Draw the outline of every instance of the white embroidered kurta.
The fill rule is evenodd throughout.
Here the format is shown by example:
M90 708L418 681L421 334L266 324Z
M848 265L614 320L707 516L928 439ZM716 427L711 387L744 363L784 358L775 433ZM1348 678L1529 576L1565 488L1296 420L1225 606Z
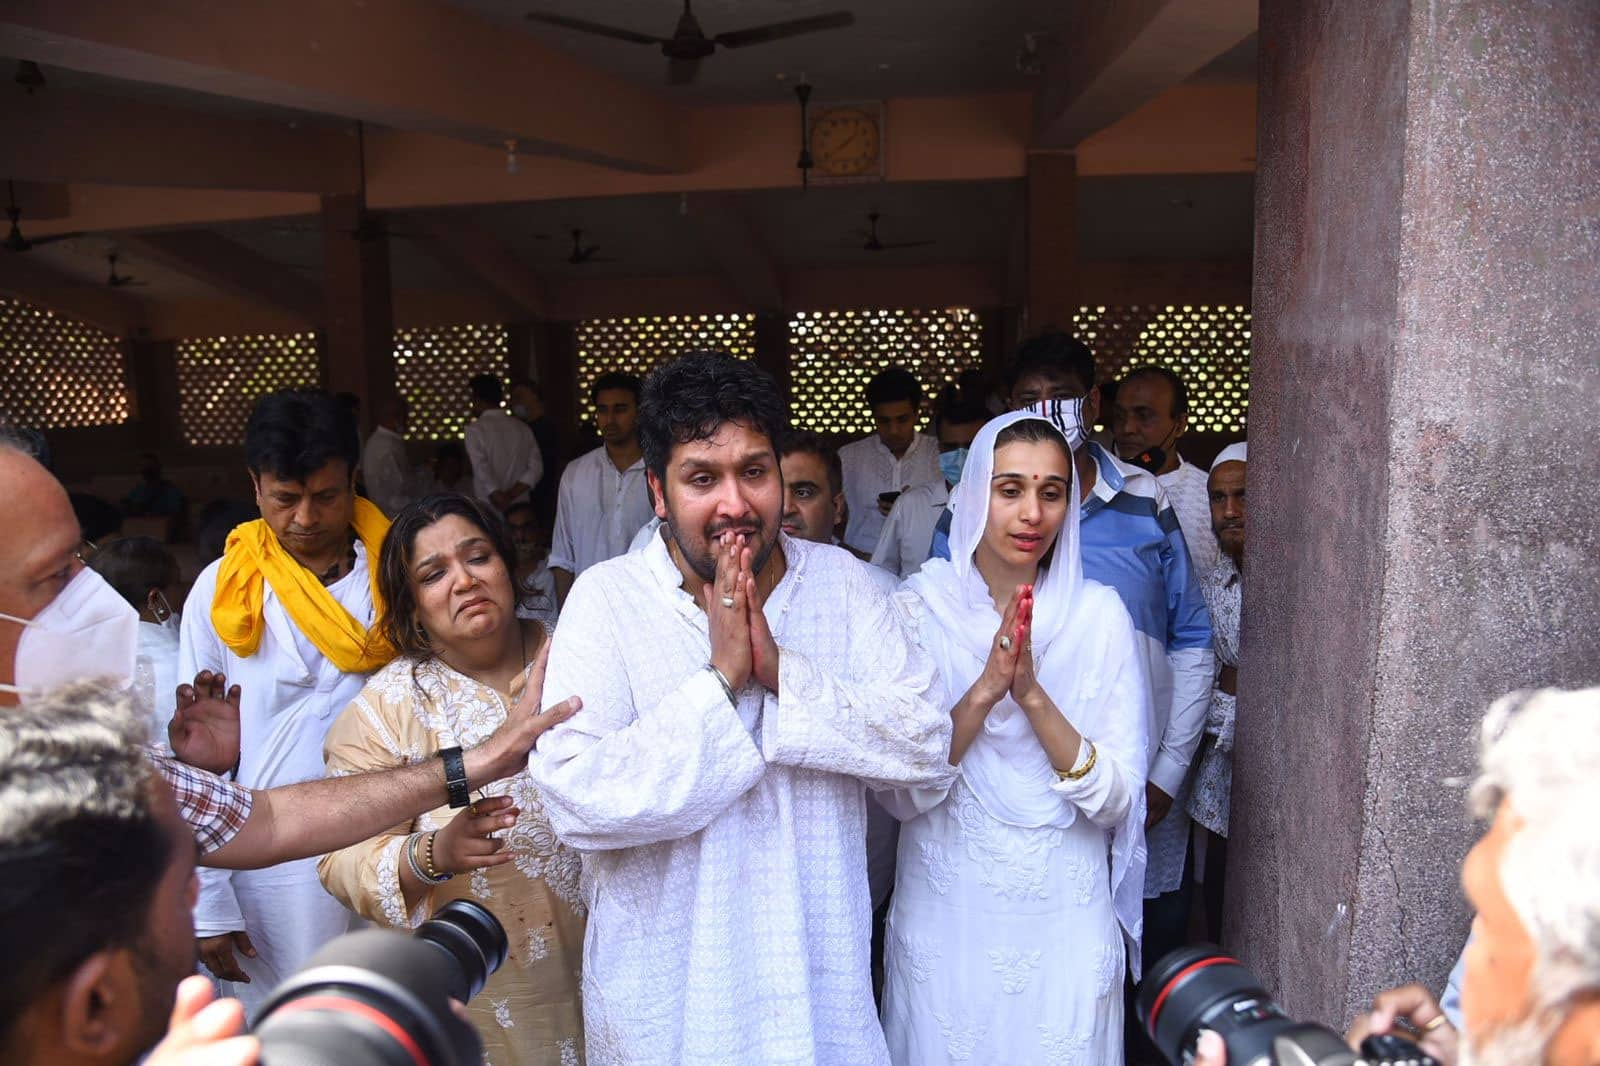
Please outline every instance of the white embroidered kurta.
M603 446L578 457L564 469L559 487L556 517L548 566L578 575L597 563L625 553L636 535L653 516L646 487L646 474L642 457L623 471L618 470Z
M1075 638L1094 643L1099 672L1083 678L1073 691L1051 693L1069 721L1089 704L1124 708L1129 726L1123 734L1088 737L1098 746L1095 766L1080 781L1061 780L1048 787L1080 815L1065 827L1019 828L991 815L961 777L932 808L930 795L885 794L884 804L904 818L886 945L883 1019L894 1066L925 1066L966 1061L1023 1066L1120 1066L1123 1049L1123 981L1127 943L1114 912L1107 837L1125 819L1142 783L1144 754L1139 721L1148 692L1126 614L1112 591L1090 584L1088 594L1100 605L1106 624ZM944 624L908 590L900 593L920 632ZM947 705L953 705L978 676L976 662L969 676L945 679ZM994 618L971 623L991 627Z
M869 556L874 552L887 517L879 511L878 496L884 492L899 491L913 485L944 481L939 465L938 442L934 437L919 433L914 436L905 453L897 460L877 434L845 445L839 451L848 511L848 519L844 540L852 548Z
M1188 809L1193 819L1220 836L1227 837L1230 811L1232 764L1236 711L1236 697L1214 686L1204 732L1214 740L1196 764ZM1219 666L1238 666L1242 577L1231 557L1223 554L1203 579L1202 588L1212 620L1214 644Z
M1217 543L1211 528L1207 472L1183 460L1180 455L1178 468L1167 474L1157 476L1157 480L1165 491L1180 525L1190 557L1192 572L1199 576L1206 575L1215 564L1218 553Z
M872 564L904 578L918 572L929 557L934 531L939 518L949 501L948 485L942 480L916 485L904 491L896 501L881 532L871 559Z
M578 1066L582 1039L578 984L584 925L579 885L580 857L555 839L532 782L525 771L475 793L474 798L510 795L520 812L515 825L500 833L514 862L454 878L430 890L408 914L399 884L402 850L410 833L442 829L460 812L443 805L361 843L323 856L318 866L327 889L367 918L404 930L419 924L453 898L473 899L491 910L507 930L509 957L468 1006L490 1066ZM437 662L399 659L376 673L330 729L325 746L329 776L388 769L434 757L441 748L478 746L505 721L508 706L522 693L522 678L502 694Z
M137 651L131 693L136 706L148 723L150 743L159 750L165 752L170 750L167 729L176 707L176 689L178 685L179 636L178 619L169 617L167 624L140 621L138 628Z
M662 540L591 569L577 581L563 610L549 665L546 693L581 695L583 710L542 738L530 762L553 826L563 839L583 851L590 916L584 959L585 1028L591 1066L622 1064L885 1066L888 1059L869 984L870 916L865 859L865 782L882 787L948 787L951 720L937 701L932 662L907 638L888 597L845 551L783 537L788 570L764 608L781 652L779 697L751 683L734 708L707 667L710 651L706 616L680 588L681 578Z
M342 673L294 626L269 583L264 587L264 630L256 653L241 659L221 642L210 622L219 560L200 573L182 611L178 676L192 679L202 668L226 673L229 684L241 685L241 759L238 782L256 790L323 777L323 742L333 720L362 688L367 675ZM237 871L203 868L199 872L201 891L195 913L196 935L204 937L242 929L248 933L258 954L253 960L236 951L235 958L252 983L220 982L225 995L239 997L252 1016L274 986L300 968L321 945L361 923L323 889L312 857L259 870ZM374 624L366 548L356 541L356 563L349 574L327 587L332 596L364 626Z
M400 434L384 426L379 426L368 439L361 455L361 470L367 498L381 509L391 519L416 498L413 468L406 451L404 440Z
M501 408L491 408L467 425L465 433L465 446L472 469L474 494L487 504L492 493L507 489L519 482L531 490L537 485L543 474L543 460L532 430L525 424Z

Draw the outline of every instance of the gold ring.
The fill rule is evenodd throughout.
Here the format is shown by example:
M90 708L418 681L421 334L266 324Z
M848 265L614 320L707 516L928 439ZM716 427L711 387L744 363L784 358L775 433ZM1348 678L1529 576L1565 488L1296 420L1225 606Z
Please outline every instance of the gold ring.
M1444 1014L1440 1014L1425 1024L1420 1027L1419 1031L1425 1035L1430 1034L1442 1026L1448 1023L1448 1018Z

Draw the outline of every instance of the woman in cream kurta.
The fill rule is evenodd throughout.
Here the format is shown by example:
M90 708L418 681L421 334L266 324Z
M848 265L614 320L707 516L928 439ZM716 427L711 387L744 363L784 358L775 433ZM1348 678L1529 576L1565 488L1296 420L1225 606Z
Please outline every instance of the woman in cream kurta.
M489 1066L577 1066L582 1062L583 1042L579 981L585 920L579 889L579 854L557 841L527 770L483 789L474 799L508 795L517 813L513 826L498 833L510 862L457 874L443 884L427 887L409 910L400 883L408 836L442 829L464 813L443 805L379 836L325 856L318 864L323 883L334 896L367 918L402 930L416 926L451 899L467 898L487 906L504 926L510 947L507 961L469 1005ZM444 747L475 747L499 727L522 692L532 666L513 672L506 692L449 667L439 656L402 656L375 674L328 732L325 749L328 774L337 775L389 768L430 758ZM476 547L472 564L491 571L483 582L495 600L511 597L506 568L494 568L489 549ZM531 662L548 637L538 623L516 621L507 610L495 625L521 626L523 662ZM492 517L460 513L471 502L451 496L451 515L493 524ZM457 578L471 595L476 577ZM405 533L407 512L401 512L395 527ZM424 508L440 498L432 497L412 506ZM449 639L439 633L435 646Z

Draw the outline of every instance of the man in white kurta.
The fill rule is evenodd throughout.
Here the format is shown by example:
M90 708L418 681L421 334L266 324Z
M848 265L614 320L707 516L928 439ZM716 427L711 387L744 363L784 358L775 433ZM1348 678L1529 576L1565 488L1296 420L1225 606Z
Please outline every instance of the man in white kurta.
M658 514L694 492L732 494L760 482L758 507L732 517L772 553L755 573L782 573L758 610L772 641L776 678L718 676L708 613L684 589L686 576L674 554L700 529L679 512L645 549L597 564L578 578L567 600L551 652L546 691L575 691L583 700L581 713L543 737L529 763L556 833L583 852L590 919L584 959L583 991L589 1066L663 1064L881 1066L889 1060L872 998L869 968L871 914L865 858L865 789L902 783L949 784L950 717L936 703L932 663L908 638L886 592L844 550L777 535L782 493L769 431L744 429L756 458L705 477L704 488L669 487ZM729 356L691 355L678 362L708 364L722 386L700 394L736 398L771 380ZM781 421L781 404L760 404L767 425ZM674 393L671 364L659 371L662 393ZM723 611L737 609L724 592Z

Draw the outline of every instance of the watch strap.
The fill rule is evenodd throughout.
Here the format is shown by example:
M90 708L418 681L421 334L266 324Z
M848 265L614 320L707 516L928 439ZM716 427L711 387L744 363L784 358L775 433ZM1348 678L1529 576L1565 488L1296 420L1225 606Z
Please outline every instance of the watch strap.
M460 808L468 806L470 802L470 794L462 749L457 746L439 750L439 754L443 761L446 779L449 808Z

